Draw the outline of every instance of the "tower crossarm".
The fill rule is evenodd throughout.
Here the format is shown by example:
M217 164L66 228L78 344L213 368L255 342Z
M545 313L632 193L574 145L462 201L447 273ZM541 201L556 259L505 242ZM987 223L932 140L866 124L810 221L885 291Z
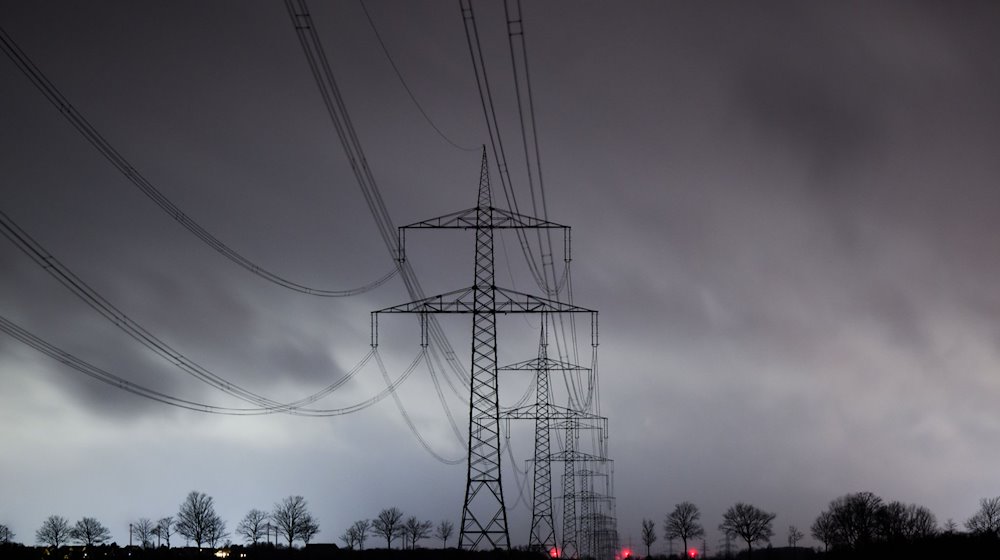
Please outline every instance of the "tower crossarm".
M601 416L554 405L540 406L536 404L531 404L502 411L501 418L510 419L536 419L540 417L544 417L554 421L568 420L587 421L592 421L599 425L606 425L607 421L606 417ZM554 427L561 427L557 425Z
M532 371L545 370L568 371L590 371L590 368L548 358L534 358L532 359L523 361L499 367L498 370L511 371Z
M503 288L495 287L493 291L494 297L491 308L486 311L495 314L536 313L587 313L591 315L591 331L592 345L596 347L598 334L597 319L598 311L563 302ZM469 287L382 309L372 312L371 325L372 347L377 346L378 341L377 315L385 313L418 313L422 314L455 313L471 314L484 312L476 307L476 287ZM426 334L422 333L422 340L426 340Z
M568 226L545 220L494 207L488 207L491 215L487 227L494 229L509 229L520 228L531 229L535 228L546 229L571 229ZM399 230L412 229L442 228L453 229L476 229L484 226L477 223L476 215L479 208L475 207L463 210L401 226Z
M513 290L495 287L495 302L492 312L499 314L526 313L589 313L596 317L598 311ZM391 313L476 313L474 302L474 287L469 287L378 310L372 314Z
M549 458L552 461L570 461L581 462L604 463L613 463L613 460L605 457L602 457L588 453L579 451L565 451L565 450L550 454Z
M563 230L564 259L567 263L571 261L571 248L570 227L557 223L495 207L476 207L412 223L398 228L398 261L406 261L405 250L406 231L410 229L558 229Z

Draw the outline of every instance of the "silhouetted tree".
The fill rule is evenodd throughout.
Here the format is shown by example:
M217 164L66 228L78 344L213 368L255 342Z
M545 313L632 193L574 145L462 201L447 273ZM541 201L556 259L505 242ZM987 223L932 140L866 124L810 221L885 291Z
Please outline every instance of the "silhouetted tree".
M720 531L733 533L741 537L748 545L748 556L752 554L752 543L759 541L768 541L773 534L771 524L776 514L767 512L752 505L739 502L729 508L723 515L723 522L719 527Z
M203 493L192 491L188 495L180 507L175 525L176 532L190 541L194 541L199 548L204 544L219 540L225 536L225 524L215 512L212 498Z
M319 530L318 524L308 511L306 500L301 496L289 496L279 503L275 504L271 517L280 534L287 540L290 549L295 540L302 540L306 545Z
M354 522L352 526L360 549L364 550L364 544L367 539L371 524L370 520L366 519L362 519Z
M913 504L908 504L905 511L904 538L911 540L923 539L935 536L937 533L937 523L935 515L926 507Z
M363 550L368 531L370 527L370 521L365 519L354 522L345 532L340 538L352 550L356 544L360 550Z
M131 524L131 534L140 544L144 548L149 548L152 544L152 539L156 526L149 518L141 518Z
M824 544L824 551L828 553L830 546L835 543L836 533L834 526L834 522L832 514L828 511L824 511L819 515L810 528L812 536Z
M704 529L698 521L700 517L700 512L695 504L685 501L676 505L674 509L666 518L664 524L664 534L669 539L673 539L677 538L682 539L684 554L687 553L688 545L687 547L688 540L704 535Z
M394 537L402 528L401 520L404 514L397 507L392 507L381 510L376 519L372 520L372 527L374 532L386 539L387 548L391 548L391 542Z
M300 533L300 538L305 546L308 546L310 542L320 529L318 523L310 517L310 522L304 525Z
M158 520L156 526L153 530L152 534L157 537L158 541L157 546L160 546L161 540L165 543L167 548L170 548L170 537L175 531L173 516L167 516Z
M831 533L829 546L846 546L856 550L872 542L880 532L880 519L882 515L883 503L882 499L870 492L859 492L839 497L830 502L828 509Z
M15 535L13 531L5 524L0 524L0 544L10 544L13 539Z
M944 533L949 534L955 534L958 530L958 526L956 522L950 517L944 524L942 529Z
M408 542L410 548L415 550L417 542L430 536L433 525L431 521L419 521L416 516L410 516L403 525L401 531L403 536L404 544Z
M345 530L340 536L340 539L348 549L353 550L358 543L357 536L352 525Z
M267 524L269 518L267 513L253 507L238 524L236 530L237 535L242 537L245 542L256 545L260 539L264 536Z
M800 541L804 538L804 534L793 525L790 525L788 529L788 543L790 547L794 548L797 544Z
M225 523L218 517L216 517L209 526L205 534L205 540L208 545L213 548L219 546L224 539L230 535L225 529Z
M968 530L975 534L986 534L996 536L1000 536L1000 497L984 498L980 500L980 510L970 518L965 524Z
M450 521L442 520L438 525L436 529L435 537L442 540L442 548L446 548L446 543L448 539L452 535L454 527Z
M647 549L647 558L650 554L651 545L658 539L655 530L655 524L653 520L643 518L642 522L641 539Z
M81 544L88 546L100 545L111 538L110 531L95 518L87 517L83 517L70 530L70 536Z
M47 518L36 532L36 539L38 543L57 548L67 543L71 535L68 521L63 517L56 515L52 515Z

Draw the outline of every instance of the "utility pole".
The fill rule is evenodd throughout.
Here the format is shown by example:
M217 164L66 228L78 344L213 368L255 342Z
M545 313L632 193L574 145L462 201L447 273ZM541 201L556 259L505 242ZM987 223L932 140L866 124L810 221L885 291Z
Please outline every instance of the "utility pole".
M399 257L401 263L405 261L405 231L409 229L475 229L475 253L474 284L470 287L372 312L372 347L377 346L377 316L383 313L416 313L422 315L445 313L473 314L469 430L466 486L459 538L459 548L473 550L481 546L486 549L510 549L510 541L501 481L500 440L497 364L496 315L515 313L587 313L591 314L592 344L597 345L597 312L570 304L496 287L494 273L494 229L563 229L565 259L569 261L569 228L552 222L493 207L485 146L482 155L477 207L418 222L399 228ZM421 322L421 345L427 342L427 320Z

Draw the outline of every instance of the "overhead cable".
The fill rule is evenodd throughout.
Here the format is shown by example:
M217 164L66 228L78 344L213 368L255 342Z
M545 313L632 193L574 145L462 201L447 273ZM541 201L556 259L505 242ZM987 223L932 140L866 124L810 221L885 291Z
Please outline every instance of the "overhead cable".
M246 402L257 405L263 409L278 412L297 410L302 413L312 412L304 407L327 395L351 379L353 373L342 378L318 392L290 403L281 403L255 393L206 369L160 339L128 316L87 284L27 233L0 209L0 233L72 293L122 331L169 363L210 386Z
M326 109L385 245L392 259L399 263L400 257L397 232L368 163L315 27L306 0L284 0L287 10ZM430 339L441 351L453 375L467 390L470 386L469 371L459 363L456 354L436 317L431 316L426 319ZM424 299L426 296L410 263L405 261L398 265L399 272L409 295L412 300Z
M419 354L407 369L396 380L389 380L385 371L387 386L369 399L346 407L317 410L297 410L277 409L272 407L250 408L240 408L222 407L179 398L138 384L93 365L49 343L6 318L0 315L0 331L46 355L98 381L141 397L171 406L203 413L224 415L247 416L271 414L282 412L296 415L313 416L338 416L360 411L377 403L396 390L410 375L420 360ZM373 348L360 363L347 375L352 376L366 364L375 353Z
M449 465L454 465L459 464L465 461L464 455L456 459L448 459L437 453L420 433L404 407L400 398L393 390L392 395L398 410L411 432L426 451L437 460L442 463ZM375 360L379 367L387 386L392 384L379 352L375 346ZM422 347L421 354L426 354L426 347ZM418 355L414 365L422 357ZM411 370L413 366L411 363Z
M282 287L301 293L323 297L344 297L357 295L376 289L398 273L396 266L374 281L355 288L339 290L314 288L285 278L258 265L213 235L170 200L148 180L92 126L82 114L74 108L64 96L29 58L5 31L0 26L0 47L19 69L60 113L121 173L144 194L172 218L206 244L223 256L252 273Z
M460 150L474 152L479 150L479 147L466 147L456 143L447 136L433 121L420 103L402 75L375 24L367 8L364 0L358 0L369 24L372 29L381 48L399 81L411 100L425 120L442 139L452 146Z

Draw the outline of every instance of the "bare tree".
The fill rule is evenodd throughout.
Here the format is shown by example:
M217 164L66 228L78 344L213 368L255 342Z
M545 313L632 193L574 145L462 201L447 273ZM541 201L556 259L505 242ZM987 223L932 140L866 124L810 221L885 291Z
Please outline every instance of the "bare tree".
M303 540L306 544L319 530L318 523L316 523L308 511L306 500L301 496L289 496L279 503L275 504L271 517L280 534L287 540L289 549L293 546L294 540Z
M354 522L345 532L340 538L351 550L356 544L360 550L363 550L365 540L367 539L367 534L370 527L370 521L365 519Z
M264 536L267 524L269 518L267 513L253 507L238 524L236 530L237 535L243 538L245 542L256 545L260 539Z
M935 536L937 533L937 523L935 515L926 507L914 504L910 504L906 506L905 515L905 529L904 536L909 540L923 539Z
M828 511L824 511L819 515L810 528L812 536L824 544L824 551L828 552L831 545L835 543L836 537L836 532L834 528L834 522L832 514Z
M199 549L203 544L218 540L224 537L224 523L214 510L213 499L205 494L192 490L181 505L177 517L176 532L190 541L194 541Z
M696 538L704 535L704 529L698 521L700 517L700 511L693 503L685 501L676 505L674 509L666 518L664 524L664 534L669 539L681 539L683 543L683 554L687 555L688 545L687 547L688 539Z
M5 524L0 524L0 544L10 544L13 539L15 535L13 531Z
M81 544L88 546L100 545L111 538L110 531L95 518L87 517L83 517L70 530L70 536Z
M454 526L450 521L442 520L437 526L435 534L435 537L442 540L442 548L446 548L447 541L453 533Z
M360 549L364 550L364 544L368 536L368 532L371 527L371 522L367 519L363 519L354 522L352 526Z
M827 512L827 519L829 532L828 541L824 541L828 547L844 546L856 550L866 546L875 540L880 534L884 534L884 504L881 498L870 492L859 492L838 497L830 502Z
M984 498L980 500L980 510L970 518L965 524L967 529L971 532L977 534L981 534L1000 535L1000 497Z
M353 525L349 527L341 534L340 539L348 549L353 550L358 543L358 539Z
M217 547L223 539L226 539L229 535L225 528L225 524L220 517L216 516L209 525L205 534L205 542L211 547Z
M748 544L748 556L752 555L752 546L755 541L768 541L773 534L771 524L777 514L767 512L752 505L739 502L730 508L723 514L723 523L718 527L721 531L734 533L742 538Z
M392 507L381 510L376 519L372 520L372 526L373 530L376 534L385 538L387 544L387 548L391 548L391 540L402 530L402 524L401 522L403 515L402 511L395 507Z
M318 524L311 516L308 522L304 524L300 533L300 538L306 547L314 537L320 530Z
M144 548L149 548L152 544L152 539L155 535L154 533L156 526L149 518L141 518L131 524L131 534L140 544Z
M63 517L56 515L52 515L47 518L36 532L36 539L38 543L57 548L67 543L71 535L68 521Z
M430 536L433 525L431 521L419 521L416 516L410 516L403 525L401 531L404 542L404 547L408 544L411 549L415 549L417 542Z
M793 525L790 525L788 529L788 543L790 547L795 548L798 542L804 538L804 534Z
M951 518L947 519L942 528L943 532L947 534L955 534L958 530L958 526L956 522Z
M644 518L642 521L642 526L641 537L643 542L647 549L647 557L650 556L650 552L651 546L658 538L656 534L654 521Z
M175 526L173 516L168 516L159 519L152 533L158 539L157 546L159 547L161 543L161 539L165 543L167 548L170 548L170 537L175 531Z

